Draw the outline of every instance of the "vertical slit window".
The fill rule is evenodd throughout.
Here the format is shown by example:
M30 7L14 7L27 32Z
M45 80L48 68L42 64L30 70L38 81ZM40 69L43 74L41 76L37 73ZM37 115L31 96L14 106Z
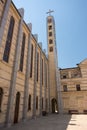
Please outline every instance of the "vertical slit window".
M42 98L42 110L43 108L43 96Z
M0 88L0 111L1 113L1 108L3 95L3 90L4 89Z
M38 110L38 95L36 98L36 110Z
M67 85L63 85L63 88L64 92L67 92Z
M33 65L33 43L31 46L31 60L30 73L30 78L32 78Z
M6 63L7 61L8 63L9 57L11 46L12 39L14 27L15 21L13 17L14 16L11 16L10 21L10 23L7 36L5 48L4 52L3 59Z
M47 87L47 64L45 62L45 77L46 89Z
M23 67L24 57L25 43L25 39L26 39L25 33L23 33L22 45L21 50L20 62L20 66L19 70L22 71L23 71Z
M39 53L37 53L37 81L38 83L39 71Z
M46 110L48 110L48 99L46 99Z
M52 21L51 17L49 20L48 18L48 23L51 23Z
M49 28L50 31L52 29L52 25L50 25Z
M43 84L43 58L42 60L42 86Z
M28 111L31 110L31 95L29 95L28 104Z
M52 36L52 32L49 32L49 36Z
M53 47L50 47L49 50L51 52L53 52Z
M52 44L53 42L53 40L51 39L49 39L49 44Z

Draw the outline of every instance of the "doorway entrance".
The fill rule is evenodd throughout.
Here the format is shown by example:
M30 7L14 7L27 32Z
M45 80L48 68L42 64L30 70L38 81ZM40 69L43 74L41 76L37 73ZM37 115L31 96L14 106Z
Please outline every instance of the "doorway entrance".
M14 123L18 123L19 110L20 98L20 92L17 92L16 97L15 106L14 119Z
M57 101L54 97L51 101L52 111L52 113L55 113L57 110Z

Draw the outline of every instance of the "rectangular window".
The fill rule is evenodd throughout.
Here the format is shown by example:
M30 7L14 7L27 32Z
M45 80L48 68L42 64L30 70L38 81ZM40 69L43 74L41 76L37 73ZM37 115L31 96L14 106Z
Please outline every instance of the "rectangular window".
M53 52L53 47L50 47L49 50L51 52Z
M32 78L33 65L33 44L31 44L31 59L30 72L30 78Z
M52 25L50 25L49 28L50 31L52 29Z
M36 110L38 110L38 95L36 98Z
M79 91L81 90L80 85L81 84L77 84L76 86L76 90Z
M29 95L28 104L28 111L31 110L31 95Z
M49 32L49 36L52 36L52 32Z
M67 92L67 85L63 85L63 88L64 92Z
M53 40L51 39L49 39L49 44L52 44L53 42Z
M50 17L48 20L48 23L51 23L52 21L52 19Z
M68 77L65 75L63 75L63 79L66 79Z

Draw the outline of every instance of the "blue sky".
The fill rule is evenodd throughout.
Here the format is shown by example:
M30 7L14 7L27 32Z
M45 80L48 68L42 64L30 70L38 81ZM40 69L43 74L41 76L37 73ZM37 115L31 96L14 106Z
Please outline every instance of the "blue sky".
M42 0L44 1L40 0L13 0L13 1L17 8L19 8L23 7L25 11L24 19L26 23L32 22L32 33L34 34L38 34L38 41L43 43L43 48L47 49L47 45L46 28L46 19L47 15L46 13L49 9L54 10L54 13L51 15L53 15L55 19L56 31L56 36L58 55L58 61L59 67L64 68L74 67L77 63L79 63L86 58L87 58L87 0Z

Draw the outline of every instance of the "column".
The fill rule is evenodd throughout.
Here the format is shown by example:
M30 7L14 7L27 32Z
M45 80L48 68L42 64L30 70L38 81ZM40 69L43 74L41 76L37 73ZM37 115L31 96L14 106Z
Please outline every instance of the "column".
M50 99L50 91L49 78L49 65L47 65L47 79L48 91L48 108L49 114L51 112L51 108ZM49 64L49 63L48 62L48 64Z
M29 83L30 69L30 62L31 48L30 50L31 46L31 39L32 33L31 35L32 26L33 25L29 24L28 25L30 29L30 33L28 39L28 45L27 58L26 71L25 82L24 95L24 99L23 112L23 120L25 121L27 118L28 102L29 90Z
M44 58L44 111L46 111L46 68L45 57Z
M40 50L40 115L42 115L42 52Z
M36 93L37 87L36 89L37 85L37 35L34 35L35 39L36 39L35 50L34 63L34 84L33 97L34 95L33 100L33 118L37 117L36 116Z
M3 35L6 23L7 19L10 6L11 2L11 0L7 0L4 10L1 22L0 29L0 47L1 47Z
M49 107L49 113L51 112L51 100L50 99L49 63L48 63L48 71L47 72L48 72L48 107ZM48 61L49 62L49 61Z
M58 68L56 76L57 83L57 87L58 97L58 108L59 114L62 114L63 112L63 108L62 99L61 88L60 77L60 73Z
M13 109L14 105L14 97L16 82L16 80L18 68L18 63L20 52L20 44L22 41L22 27L23 21L24 11L25 10L21 9L19 11L22 17L21 18L19 25L19 29L17 41L15 55L14 66L13 67L12 74L11 78L12 76L11 80L9 93L8 102L7 110L6 117L6 123L5 121L6 125L6 126L10 126L12 122Z

